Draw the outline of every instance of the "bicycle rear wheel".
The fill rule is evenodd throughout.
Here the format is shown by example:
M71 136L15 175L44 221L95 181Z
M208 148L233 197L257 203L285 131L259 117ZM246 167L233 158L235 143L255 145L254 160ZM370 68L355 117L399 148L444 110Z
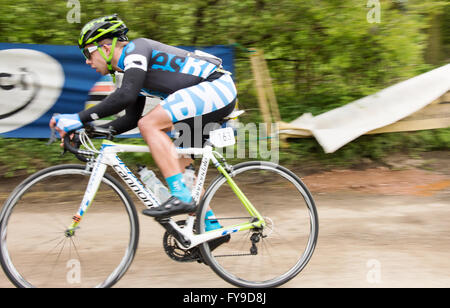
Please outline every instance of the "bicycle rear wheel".
M225 280L234 285L241 287L275 287L283 284L296 276L306 265L312 256L318 236L318 217L313 198L304 184L297 176L285 168L269 162L248 162L235 165L231 174L235 182L265 220L266 226L260 229L254 229L232 233L230 241L215 249L210 247L210 243L205 243L200 246L200 250L204 259L217 274ZM199 233L205 233L205 214L210 206L220 224L224 227L252 221L252 218L229 186L224 176L221 175L213 181L205 194L197 215L198 219Z
M91 172L81 165L60 165L43 170L29 177L14 190L3 206L0 218L0 257L1 265L11 282L18 287L110 287L120 279L129 267L137 249L139 228L135 207L126 190L111 175L105 174L94 201L83 218L72 237L65 233L81 203Z

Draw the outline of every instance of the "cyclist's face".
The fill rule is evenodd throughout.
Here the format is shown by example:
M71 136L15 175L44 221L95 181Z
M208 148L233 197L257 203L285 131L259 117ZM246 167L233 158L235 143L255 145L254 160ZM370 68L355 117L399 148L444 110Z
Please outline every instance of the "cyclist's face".
M94 69L98 72L103 75L105 75L109 74L109 70L108 70L106 62L99 52L98 50L94 50L94 51L90 53L90 57L86 60L86 64L90 65L92 69ZM103 51L107 57L108 56L110 51L107 45L102 46L98 48L103 48ZM96 46L93 44L86 46L86 48Z

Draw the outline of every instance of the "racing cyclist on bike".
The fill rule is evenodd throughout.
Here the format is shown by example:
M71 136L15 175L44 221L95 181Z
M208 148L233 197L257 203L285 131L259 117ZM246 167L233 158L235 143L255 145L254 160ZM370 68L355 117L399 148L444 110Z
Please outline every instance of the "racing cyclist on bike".
M112 115L124 110L127 114L107 124L119 134L138 127L167 183L172 196L159 207L143 210L145 215L162 218L175 215L194 212L196 207L190 192L184 182L182 170L191 162L171 154L176 147L166 132L171 131L176 123L186 123L191 128L192 140L197 140L193 134L201 134L200 138L204 143L203 128L209 123L216 123L231 113L235 106L237 92L230 74L222 69L221 60L211 55L194 53L145 38L139 38L129 42L127 35L128 29L122 20L115 14L92 20L82 28L78 44L86 59L86 63L102 75L123 72L122 85L100 103L93 107L75 114L63 114L52 117L50 127L55 127L62 137L68 132L81 128L86 123ZM157 95L164 99L158 105L142 118L146 94ZM206 231L220 228L218 221L207 218L214 218L212 211L207 214ZM202 127L194 127L194 123L201 119ZM202 147L203 143L194 146Z

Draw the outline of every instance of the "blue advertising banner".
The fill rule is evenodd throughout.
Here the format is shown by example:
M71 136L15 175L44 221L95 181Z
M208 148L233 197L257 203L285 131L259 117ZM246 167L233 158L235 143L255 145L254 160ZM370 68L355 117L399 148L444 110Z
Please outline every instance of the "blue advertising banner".
M76 46L17 44L0 43L0 136L14 138L48 138L50 134L48 123L54 113L76 113L93 104L90 100L93 96L98 98L105 97L115 89L109 76L101 76L87 65L84 58ZM225 70L233 72L234 58L233 47L229 46L195 47L181 46L179 47L191 51L198 49L222 58Z

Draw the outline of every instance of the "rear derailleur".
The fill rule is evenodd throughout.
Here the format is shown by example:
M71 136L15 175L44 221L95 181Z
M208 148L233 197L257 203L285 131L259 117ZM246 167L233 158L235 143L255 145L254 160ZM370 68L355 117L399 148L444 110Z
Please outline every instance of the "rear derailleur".
M257 232L253 233L250 238L252 245L250 249L250 254L253 255L257 255L258 253L258 248L256 244L260 242L261 238L265 238L266 236L263 235L261 230Z

